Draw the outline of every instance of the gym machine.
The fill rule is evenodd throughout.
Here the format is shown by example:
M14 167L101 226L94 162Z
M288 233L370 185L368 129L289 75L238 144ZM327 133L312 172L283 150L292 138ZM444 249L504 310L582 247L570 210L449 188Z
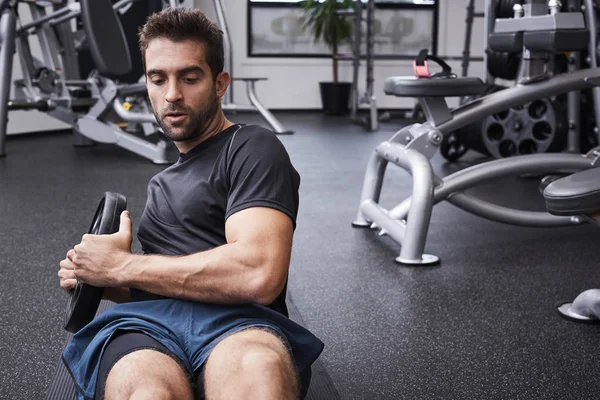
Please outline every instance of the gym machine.
M1 0L0 5L0 32L2 39L0 60L0 156L6 155L6 131L8 110L39 110L70 125L76 133L75 145L88 144L90 139L94 142L115 144L159 164L166 164L172 162L169 158L169 143L161 137L156 140L150 140L139 136L160 135L154 115L147 110L145 83L119 86L112 79L128 73L131 69L130 53L115 11L125 8L135 0L121 0L113 6L109 0L84 0L61 7L66 2L57 0L53 2L54 12L46 13L47 2L27 1L34 21L18 27L18 0ZM68 79L77 75L75 37L68 23L72 18L81 17L85 35L85 39L97 69L96 73L85 79ZM9 99L12 74L12 66L15 50L19 57L23 78L15 81L15 99ZM31 34L35 34L40 42L43 60L36 59L31 53L28 40ZM135 134L122 130L118 123L142 125L143 135ZM60 42L55 31L60 35Z
M572 174L565 177L557 176L547 176L542 182L543 192L546 208L550 214L569 217L575 220L580 220L600 226L600 187L600 169L594 168ZM569 320L579 322L597 322L600 318L600 289L589 289L579 294L573 301L562 302L556 307L559 314ZM600 152L596 151L590 156L596 158L600 157Z
M293 134L294 132L290 130L286 130L281 123L260 101L257 96L255 87L257 82L269 79L265 77L236 77L233 71L233 49L231 37L226 18L226 12L224 4L222 0L213 0L218 23L223 32L224 40L225 59L224 70L229 72L232 77L232 81L242 81L246 83L246 92L251 104L250 106L235 104L233 101L233 85L231 85L225 94L222 99L222 109L232 111L258 111L263 118L273 129L276 134Z
M598 144L598 130L596 121L600 121L600 88L595 87L584 91L571 91L554 98L538 99L534 107L537 111L533 117L529 115L527 109L520 105L503 111L504 118L497 118L499 115L488 115L477 121L444 138L441 148L441 155L449 161L455 161L471 149L492 158L508 157L526 152L537 153L563 151L575 153L585 152ZM554 73L571 72L587 67L597 68L596 34L597 12L592 1L568 0L548 4L548 12L552 10L582 14L589 34L585 39L581 34L582 43L588 43L577 51L544 54L547 69L555 69ZM484 95L507 88L495 84L495 78L499 78L517 83L528 77L521 59L529 50L511 44L498 46L498 37L502 34L498 31L494 42L485 51L488 89ZM494 31L495 20L505 21L510 20L507 13L523 13L523 8L517 0L486 0L486 30ZM510 137L510 141L497 140L498 136L505 139ZM514 119L518 119L524 123L514 124Z
M548 213L519 210L490 203L462 192L479 184L513 175L575 172L596 167L599 163L593 152L586 154L521 154L508 158L496 159L461 170L442 179L434 174L430 160L437 152L444 137L461 128L484 117L497 114L510 108L566 93L600 86L600 68L583 69L553 76L546 68L546 61L557 52L581 51L588 46L590 33L581 12L561 12L554 1L530 0L516 10L514 18L496 19L488 41L490 47L497 51L523 50L520 79L515 86L484 96L485 84L481 79L472 77L437 78L389 77L384 81L384 93L395 96L417 98L428 121L403 127L388 140L379 144L371 156L366 169L357 215L352 226L375 228L402 246L397 263L412 265L424 265L438 263L439 257L424 253L433 205L444 200L470 213L494 221L519 226L542 227L557 227L581 224L584 220L567 216L559 216ZM378 204L386 168L390 162L404 169L412 176L412 195L389 210ZM448 109L445 97L479 96L453 110ZM537 108L529 106L531 113L535 114Z

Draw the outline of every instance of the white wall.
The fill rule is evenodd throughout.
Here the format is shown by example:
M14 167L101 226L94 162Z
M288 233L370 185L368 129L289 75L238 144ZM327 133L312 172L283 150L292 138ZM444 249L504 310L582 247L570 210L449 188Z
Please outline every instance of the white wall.
M257 83L257 94L265 106L272 109L317 109L321 107L318 82L331 80L331 59L313 59L251 58L247 57L246 43L247 27L247 13L246 0L224 0L229 27L232 37L234 55L233 66L236 77L265 76L270 80ZM466 10L466 1L452 0L440 0L440 11L438 45L438 54L460 56L463 48ZM415 100L384 95L382 91L382 82L387 76L412 75L412 63L408 61L379 61L375 62L375 87L379 108L411 108ZM13 111L9 113L8 134L13 134L60 129L69 129L67 125L38 111ZM471 51L473 56L481 56L483 52L483 19L479 18L474 22ZM213 0L188 0L188 4L193 4L207 13L211 18L216 19ZM234 87L234 102L238 104L249 104L243 82L235 82ZM340 78L351 81L351 68L349 62L340 64ZM470 69L470 75L483 77L484 73L482 62L472 62ZM19 10L23 24L31 19L27 3L20 3ZM13 80L21 78L20 66L17 57L13 65ZM37 41L31 40L31 49L34 55L39 57L41 53ZM454 71L460 74L460 61L450 63ZM476 0L476 11L482 11L484 0ZM360 90L364 92L364 66L359 77L362 86ZM450 100L449 105L456 104Z
M321 107L318 81L331 81L331 59L257 58L247 58L247 13L246 0L223 0L226 8L226 16L233 44L233 69L236 76L248 76L269 77L268 81L257 83L257 93L264 105L272 109L316 109ZM466 0L440 0L438 47L438 55L460 56L463 50L466 12ZM405 60L398 61L376 60L374 69L375 85L378 107L383 108L410 108L415 104L413 99L386 96L382 90L383 80L389 76L413 75L411 61ZM482 56L484 43L483 39L483 18L477 18L473 26L471 56ZM234 102L238 104L249 104L242 81L234 83ZM212 0L194 0L196 6L216 21L216 17ZM352 69L349 61L340 64L340 79L352 81ZM472 62L469 75L483 77L485 73L481 62ZM359 79L362 85L360 91L365 91L365 69L363 65ZM449 63L457 74L461 72L460 60ZM476 0L476 11L483 11L484 0Z

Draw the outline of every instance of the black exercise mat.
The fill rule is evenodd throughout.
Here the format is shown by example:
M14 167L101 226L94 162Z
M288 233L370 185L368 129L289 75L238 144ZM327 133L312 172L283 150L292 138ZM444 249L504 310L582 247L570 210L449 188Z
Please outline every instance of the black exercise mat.
M318 360L312 365L312 377L311 384L305 400L332 400L341 399L335 387L322 362ZM58 362L46 400L76 400L76 395L75 388L71 377L60 356ZM303 326L304 323L298 310L288 297L287 304L290 318ZM103 312L114 303L103 300L99 307L97 315ZM65 347L69 342L73 335L68 333L65 343Z

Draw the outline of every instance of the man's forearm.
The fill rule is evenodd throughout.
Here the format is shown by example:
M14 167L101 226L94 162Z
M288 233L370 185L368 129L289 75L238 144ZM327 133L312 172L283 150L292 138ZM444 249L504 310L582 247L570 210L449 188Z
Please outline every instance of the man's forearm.
M265 261L259 252L252 252L242 245L235 243L224 245L207 251L185 256L176 257L157 255L132 255L127 261L123 269L123 286L130 287L169 297L186 299L205 302L231 304L253 302L263 304L268 304L274 300L273 295L277 289L270 290L269 283L265 281L263 265Z

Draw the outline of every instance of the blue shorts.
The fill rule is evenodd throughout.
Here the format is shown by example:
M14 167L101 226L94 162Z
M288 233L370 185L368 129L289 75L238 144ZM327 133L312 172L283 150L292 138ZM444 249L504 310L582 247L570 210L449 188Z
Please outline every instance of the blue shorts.
M266 307L257 304L235 305L210 304L177 299L161 299L117 304L95 318L92 322L75 334L63 352L63 361L70 372L76 384L78 399L94 399L100 361L106 347L117 331L135 331L144 333L157 341L177 357L189 376L195 376L217 343L228 335L250 327L263 327L268 328L281 337L287 345L299 373L303 372L318 358L324 347L324 343L306 329L279 313Z

